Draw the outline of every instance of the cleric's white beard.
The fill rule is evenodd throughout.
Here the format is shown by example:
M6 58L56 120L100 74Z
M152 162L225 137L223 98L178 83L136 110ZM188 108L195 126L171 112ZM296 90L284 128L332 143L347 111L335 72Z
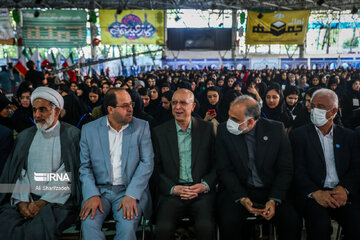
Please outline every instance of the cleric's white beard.
M52 114L48 117L50 118L45 119L45 123L43 124L36 122L36 126L38 130L43 131L50 127L53 122L54 122L55 116L55 112L56 111L52 110Z

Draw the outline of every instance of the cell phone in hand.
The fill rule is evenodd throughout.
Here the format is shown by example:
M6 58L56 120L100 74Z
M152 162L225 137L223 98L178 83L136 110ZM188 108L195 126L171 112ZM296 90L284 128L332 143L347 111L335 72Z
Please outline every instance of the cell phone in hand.
M264 209L265 207L265 205L260 203L253 202L253 203L252 207L258 209Z
M210 109L208 110L209 114L214 115L216 115L216 110L214 109Z

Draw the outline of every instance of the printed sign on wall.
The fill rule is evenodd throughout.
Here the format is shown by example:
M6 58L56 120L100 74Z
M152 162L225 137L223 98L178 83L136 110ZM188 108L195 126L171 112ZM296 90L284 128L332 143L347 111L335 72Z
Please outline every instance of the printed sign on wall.
M130 44L151 44L164 45L164 10L124 10L121 14L117 14L117 10L99 10L99 14L100 22L102 43L111 45Z
M62 48L69 48L86 46L86 29L87 13L83 10L54 10L40 11L40 15L38 17L34 17L34 10L22 10L23 22L23 41L25 47L38 47L49 48L53 47Z
M311 11L306 10L302 11L279 11L267 13L263 13L252 11L248 11L248 18L246 30L246 44L254 45L259 44L303 44L305 40L306 36L309 15Z

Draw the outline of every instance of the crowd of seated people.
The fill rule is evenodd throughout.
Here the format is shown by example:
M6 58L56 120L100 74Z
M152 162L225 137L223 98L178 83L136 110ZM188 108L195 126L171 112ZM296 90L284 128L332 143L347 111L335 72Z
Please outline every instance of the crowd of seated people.
M62 124L59 128L61 141L62 129L69 128L69 141L73 141L78 159L71 159L71 167L65 166L67 171L74 171L78 177L74 180L81 188L71 190L70 199L77 199L72 203L74 214L79 215L83 225L85 239L102 239L101 228L104 217L112 211L117 222L117 238L132 239L141 215L152 219L156 227L156 239L171 239L178 223L183 217L190 217L195 228L197 239L215 239L215 225L219 226L221 239L249 239L246 218L251 215L271 221L276 225L280 239L300 239L303 218L305 222L308 239L331 239L331 218L342 224L346 239L359 239L360 224L360 70L351 68L325 69L270 69L258 70L208 69L198 70L155 70L135 76L110 78L104 74L91 77L76 77L71 81L61 80L49 73L44 74L31 70L9 101L4 92L0 94L0 184L22 182L27 165L13 165L20 160L16 152L23 147L35 159L33 149L34 142L39 141L36 131L44 132L57 126L57 121ZM0 236L11 236L18 227L32 221L38 226L41 210L52 203L31 191L28 205L13 201L14 195L0 194L0 220L14 216L10 225L0 229ZM56 235L74 221L72 217L49 229ZM24 216L27 222L18 221L10 210L11 206ZM44 130L39 122L47 119L52 123ZM44 114L41 108L57 116L55 120ZM52 239L45 231L38 239ZM30 135L33 143L21 143ZM69 201L53 202L67 205ZM82 196L81 205L76 193ZM13 173L15 167L20 169L17 173Z

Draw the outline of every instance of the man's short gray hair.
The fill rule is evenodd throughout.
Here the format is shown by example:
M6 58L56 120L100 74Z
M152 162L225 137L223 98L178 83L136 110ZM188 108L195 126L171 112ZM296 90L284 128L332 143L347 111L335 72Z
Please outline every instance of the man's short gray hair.
M322 88L314 92L311 98L310 102L312 102L314 97L317 95L327 96L329 100L332 105L332 107L338 109L338 97L336 93L332 90L324 88Z
M258 120L260 118L261 112L261 108L259 102L257 101L252 97L248 95L242 95L237 97L236 97L232 103L231 102L231 106L239 104L245 104L246 108L244 113L244 117L247 118L254 118L254 120Z

